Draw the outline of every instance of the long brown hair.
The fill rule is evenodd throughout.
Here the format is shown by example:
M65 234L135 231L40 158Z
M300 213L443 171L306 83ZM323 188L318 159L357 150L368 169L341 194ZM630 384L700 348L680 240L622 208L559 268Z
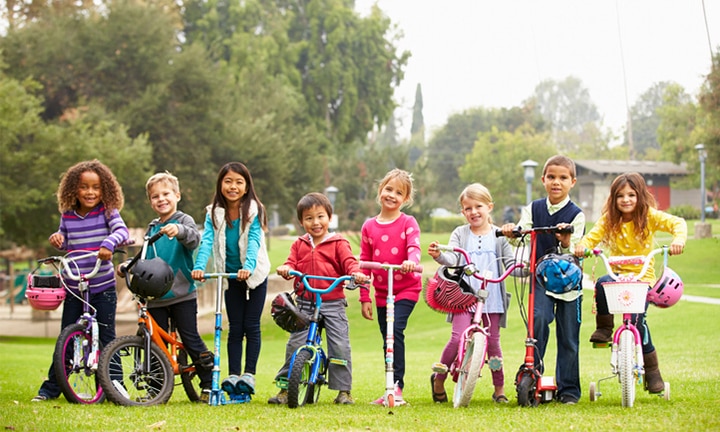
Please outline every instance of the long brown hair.
M622 214L617 207L616 202L616 198L620 190L627 185L637 193L637 203L632 218L634 224L636 236L643 242L648 236L649 232L647 226L649 209L657 207L656 200L647 187L643 177L637 171L623 174L617 176L612 183L610 189L610 193L603 207L603 212L606 216L606 226L604 242L609 245L611 239L617 239L620 233L622 225Z
M80 208L80 204L78 200L78 185L82 174L89 171L97 174L100 180L102 202L105 207L106 214L109 215L115 209L119 211L124 207L124 195L122 189L115 176L109 168L98 160L94 160L84 161L78 163L69 168L63 175L58 187L56 195L58 203L58 210L62 213Z
M247 224L251 222L249 214L250 205L253 200L257 203L258 211L257 216L263 230L267 230L267 214L264 206L259 199L255 191L251 175L247 167L243 164L239 162L231 162L224 165L220 170L218 174L215 193L213 199L211 210L213 225L216 229L214 214L216 208L220 207L227 210L227 201L222 194L222 186L223 180L227 173L232 171L242 176L246 183L246 194L242 197L240 205L242 217L241 226L243 232ZM230 219L229 212L225 211L225 217L227 225L232 227L232 222Z

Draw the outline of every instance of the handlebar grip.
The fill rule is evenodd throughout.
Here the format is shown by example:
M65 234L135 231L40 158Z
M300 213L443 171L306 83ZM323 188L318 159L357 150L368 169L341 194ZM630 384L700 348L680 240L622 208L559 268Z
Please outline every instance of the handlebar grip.
M388 264L384 264L376 262L370 261L362 261L358 264L360 264L360 268L364 269L375 270L384 270L387 268L391 267L394 269L399 269L402 265ZM416 265L413 271L417 273L422 273L423 269L422 265Z
M519 226L515 226L512 231L512 235L510 237L514 238L518 238L522 236L522 234L521 230ZM495 236L498 237L505 237L505 234L500 230L496 230L495 232Z
M574 233L574 227L573 225L569 225L563 228L558 228L557 231L559 233L570 233L570 234Z

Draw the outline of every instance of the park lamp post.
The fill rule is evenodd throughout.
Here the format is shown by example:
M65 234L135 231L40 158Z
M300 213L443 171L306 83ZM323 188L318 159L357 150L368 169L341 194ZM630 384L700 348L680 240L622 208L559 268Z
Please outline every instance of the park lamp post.
M706 192L705 187L705 163L707 155L703 142L694 147L698 152L700 164L700 190L701 194L700 209L701 213L700 218L700 223L705 223Z
M524 179L526 183L526 204L530 204L532 200L532 184L534 180L535 174L535 169L538 165L538 163L532 160L527 160L521 163L521 165L524 169Z
M324 189L324 193L328 198L331 204L333 210L333 214L329 224L329 231L336 231L338 228L338 217L335 211L335 205L337 197L339 190L338 188L331 185Z

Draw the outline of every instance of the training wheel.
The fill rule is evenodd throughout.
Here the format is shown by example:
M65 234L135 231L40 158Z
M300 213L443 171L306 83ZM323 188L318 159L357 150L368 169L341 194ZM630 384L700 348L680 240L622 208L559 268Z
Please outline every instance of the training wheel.
M670 400L670 383L668 382L664 382L664 392L663 396L665 400Z
M597 400L596 387L596 383L594 382L590 382L589 385L589 399L592 403L593 402Z

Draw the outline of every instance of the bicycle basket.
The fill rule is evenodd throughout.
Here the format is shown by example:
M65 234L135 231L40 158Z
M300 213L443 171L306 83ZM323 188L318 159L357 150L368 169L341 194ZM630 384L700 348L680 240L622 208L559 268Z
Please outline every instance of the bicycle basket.
M37 310L44 310L48 311L57 309L66 297L66 293L59 275L53 275L49 276L30 273L28 277L25 295L31 307Z
M610 314L635 313L644 313L646 301L647 293L649 286L647 282L639 281L633 281L631 282L607 282L602 284L605 291L608 309Z
M471 288L463 278L463 267L453 267L441 266L433 277L429 278L426 283L424 297L429 307L439 312L448 313L459 313L469 311L476 303L476 298Z

